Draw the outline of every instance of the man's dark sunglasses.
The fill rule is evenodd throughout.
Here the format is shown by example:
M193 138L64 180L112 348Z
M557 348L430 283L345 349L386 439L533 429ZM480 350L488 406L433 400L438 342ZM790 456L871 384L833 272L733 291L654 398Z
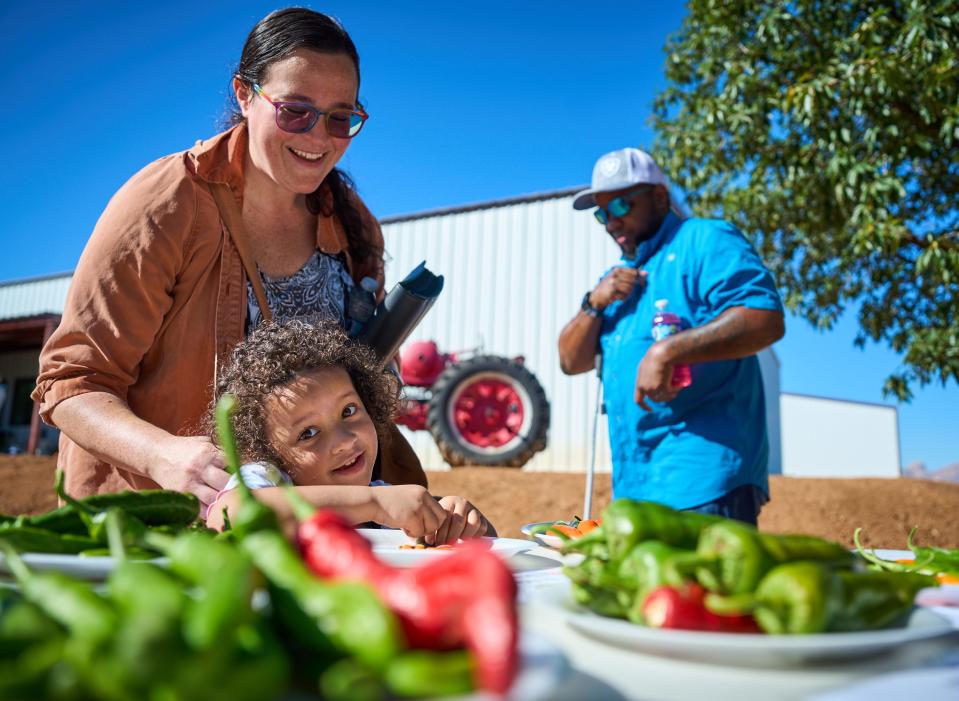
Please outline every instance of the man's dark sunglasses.
M611 200L606 208L599 207L594 211L594 215L598 222L605 226L611 216L618 218L625 216L631 209L633 200L639 195L650 191L655 187L652 185L643 185Z

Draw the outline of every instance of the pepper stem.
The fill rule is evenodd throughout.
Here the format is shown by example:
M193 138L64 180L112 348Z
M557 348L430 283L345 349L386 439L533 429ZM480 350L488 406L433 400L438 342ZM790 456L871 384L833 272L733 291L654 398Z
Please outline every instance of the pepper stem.
M916 562L912 565L908 565L886 560L880 558L873 552L867 551L861 543L860 539L861 527L855 529L853 538L857 551L861 557L881 570L896 572L912 572L917 570L928 564L934 558L928 557L921 562ZM909 541L911 543L912 532L911 531Z
M299 521L304 521L310 518L317 510L315 506L309 502L299 493L294 485L285 483L283 485L285 495L293 511L294 517Z
M17 581L22 584L29 580L32 575L31 572L15 549L6 542L0 541L0 548L3 552L6 566L10 569Z
M708 592L704 598L704 606L711 612L718 615L728 616L741 615L749 613L755 609L757 604L755 595L751 593L725 596L717 594L713 592Z
M228 472L236 476L238 481L238 488L245 499L254 499L251 491L246 483L240 470L240 463L232 423L232 415L236 409L237 401L234 395L226 393L218 399L215 411L215 419L218 436L226 458Z
M75 508L79 516L86 527L90 535L94 537L97 527L96 525L91 518L98 513L96 509L68 494L65 489L65 475L62 469L57 468L55 474L55 490L58 497L65 503Z
M111 509L107 512L105 525L110 553L111 557L119 563L125 562L127 558L126 551L123 541L123 536L121 522L121 512L116 509Z

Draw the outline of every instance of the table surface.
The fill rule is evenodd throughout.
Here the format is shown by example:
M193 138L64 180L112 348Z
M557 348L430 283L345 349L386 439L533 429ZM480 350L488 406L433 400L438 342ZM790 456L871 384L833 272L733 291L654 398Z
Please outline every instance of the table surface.
M698 701L707 695L713 701L741 701L745 698L805 699L822 692L850 687L860 681L896 671L959 665L959 633L929 641L909 644L891 652L869 659L835 664L776 669L727 666L672 658L633 651L586 637L568 626L564 619L531 602L537 586L563 580L558 553L548 548L538 547L510 559L520 587L520 614L523 627L546 638L562 650L573 671L574 682L588 685L591 679L601 682L585 698L594 701L629 699L680 701L688 699ZM564 688L556 694L556 699L575 698Z

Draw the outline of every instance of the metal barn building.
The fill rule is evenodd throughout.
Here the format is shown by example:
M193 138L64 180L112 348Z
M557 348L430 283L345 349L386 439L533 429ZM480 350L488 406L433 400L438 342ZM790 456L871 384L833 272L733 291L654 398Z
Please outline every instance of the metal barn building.
M500 356L521 356L543 386L552 409L547 449L534 457L523 470L584 472L588 465L598 383L595 372L569 378L560 371L556 344L559 332L576 311L584 292L596 284L601 273L619 258L618 249L587 212L573 211L571 204L576 188L382 219L386 244L388 285L394 284L423 260L429 269L446 278L442 295L409 340L433 339L444 353L477 349ZM894 476L899 474L898 420L895 407L780 394L779 362L772 348L759 354L766 395L771 473L801 476ZM39 424L29 396L36 378L38 350L58 321L72 275L68 273L0 284L0 385L5 387L6 401L0 404L0 450L56 450L56 432ZM448 469L427 431L406 432L428 470ZM605 416L599 418L596 465L598 471L609 471L610 463ZM828 432L837 426L843 427L841 439Z

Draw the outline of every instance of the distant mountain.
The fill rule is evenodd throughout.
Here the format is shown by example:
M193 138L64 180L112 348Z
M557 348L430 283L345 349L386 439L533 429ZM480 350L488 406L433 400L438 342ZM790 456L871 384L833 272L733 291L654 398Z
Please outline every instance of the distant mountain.
M959 462L954 462L935 470L928 470L924 462L920 461L916 461L906 466L903 470L903 476L911 478L950 482L959 482Z

